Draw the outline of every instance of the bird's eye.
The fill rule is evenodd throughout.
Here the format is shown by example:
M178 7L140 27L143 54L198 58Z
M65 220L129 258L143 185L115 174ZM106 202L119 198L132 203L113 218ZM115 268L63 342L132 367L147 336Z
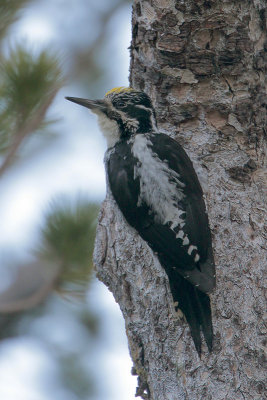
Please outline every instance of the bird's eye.
M126 103L122 101L118 101L116 105L118 108L123 108L127 107L127 104Z

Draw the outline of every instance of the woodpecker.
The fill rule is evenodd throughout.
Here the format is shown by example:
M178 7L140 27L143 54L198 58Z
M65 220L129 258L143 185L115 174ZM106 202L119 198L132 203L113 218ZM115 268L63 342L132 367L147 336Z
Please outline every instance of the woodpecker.
M112 194L125 219L147 243L158 258L168 277L175 309L182 311L189 325L197 353L201 355L201 330L209 350L212 350L213 333L210 302L208 294L215 286L215 271L210 230L201 186L192 163L183 148L173 139L167 135L159 132L157 127L156 116L151 100L147 94L132 88L118 87L107 92L104 99L92 100L66 96L66 99L88 108L98 116L99 125L107 141L108 148L106 165L108 181Z

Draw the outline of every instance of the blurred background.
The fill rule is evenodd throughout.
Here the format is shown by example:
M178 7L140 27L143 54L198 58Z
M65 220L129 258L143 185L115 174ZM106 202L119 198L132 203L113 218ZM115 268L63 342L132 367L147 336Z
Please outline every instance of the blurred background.
M103 159L106 146L94 118L88 110L66 101L65 96L100 98L112 87L128 85L129 51L131 32L131 1L125 0L0 0L0 273L0 398L4 400L88 400L134 400L136 380L131 374L131 366L123 320L118 306L109 292L96 278L92 266L92 254L98 208L105 195L105 182Z

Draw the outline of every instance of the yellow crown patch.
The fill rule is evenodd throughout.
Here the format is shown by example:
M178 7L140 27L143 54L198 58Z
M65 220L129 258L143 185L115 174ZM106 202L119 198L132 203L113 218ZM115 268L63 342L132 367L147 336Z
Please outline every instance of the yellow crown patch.
M117 94L125 92L133 91L134 89L130 87L126 87L122 86L120 87L116 87L108 91L105 95L105 97L106 97L113 94Z

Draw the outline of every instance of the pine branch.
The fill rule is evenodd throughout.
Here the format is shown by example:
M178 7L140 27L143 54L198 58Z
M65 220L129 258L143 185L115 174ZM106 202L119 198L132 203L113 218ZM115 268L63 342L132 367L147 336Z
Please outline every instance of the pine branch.
M40 53L38 57L33 57L30 52L18 46L16 49L12 51L8 59L4 60L1 66L0 99L0 150L5 153L3 162L0 168L0 176L3 174L13 161L22 143L29 135L39 129L44 120L46 112L63 82L58 61L55 57L44 51Z
M17 269L10 286L4 291L0 292L0 313L8 314L30 309L41 303L53 290L68 298L79 297L85 293L90 279L92 275L92 256L98 206L84 199L79 199L71 202L68 198L62 197L54 201L52 205L47 212L44 226L41 235L41 245L39 251L36 252L34 261L26 265L20 266Z
M44 118L47 110L51 104L56 94L59 89L59 87L53 91L39 110L39 112L33 116L33 118L19 131L14 135L14 140L12 144L9 148L4 160L0 168L0 176L2 176L7 169L11 164L15 157L17 153L19 148L26 137L33 132L38 129Z
M60 275L57 289L63 293L83 293L91 277L92 267L92 255L95 236L96 222L99 207L83 198L73 201L64 197L60 197L54 201L46 214L45 225L42 230L42 244L38 255L40 260L47 260L60 266Z

